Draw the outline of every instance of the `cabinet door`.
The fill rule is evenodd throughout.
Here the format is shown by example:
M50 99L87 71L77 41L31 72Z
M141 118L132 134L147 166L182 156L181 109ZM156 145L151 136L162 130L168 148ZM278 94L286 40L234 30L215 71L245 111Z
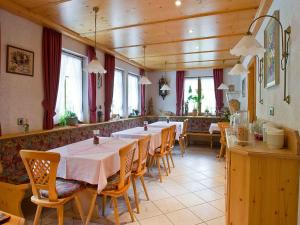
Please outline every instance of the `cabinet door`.
M249 175L248 156L239 154L231 152L231 159L230 167L229 188L229 225L248 225L248 207L249 185Z

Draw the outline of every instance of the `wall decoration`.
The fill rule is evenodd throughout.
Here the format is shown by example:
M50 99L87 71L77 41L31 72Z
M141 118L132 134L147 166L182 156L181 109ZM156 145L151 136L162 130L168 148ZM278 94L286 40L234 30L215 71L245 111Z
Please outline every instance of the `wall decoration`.
M279 84L280 62L279 36L279 25L277 21L271 18L264 32L264 47L266 51L264 55L264 86L267 88L274 86ZM279 19L279 11L275 11L273 15L275 17Z
M163 99L164 101L165 97L169 94L169 91L167 90L161 90L161 89L165 83L166 84L168 85L168 83L166 79L167 78L162 77L161 79L160 77L159 84L159 94Z
M235 90L235 85L234 84L230 84L229 86L228 84L228 89L229 87L228 91L230 92L234 92Z
M7 73L11 73L29 76L33 76L34 72L34 52L23 49L8 45L7 48L7 56L6 71Z
M245 77L242 81L242 97L246 97L246 79Z

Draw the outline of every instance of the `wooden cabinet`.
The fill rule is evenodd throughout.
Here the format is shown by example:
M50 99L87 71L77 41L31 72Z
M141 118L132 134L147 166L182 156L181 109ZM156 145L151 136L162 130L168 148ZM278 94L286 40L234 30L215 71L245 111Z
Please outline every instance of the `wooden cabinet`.
M287 130L286 149L269 150L264 142L256 142L253 145L244 147L233 144L230 135L227 134L228 149L227 156L227 182L226 195L227 225L297 225L298 203L299 181L299 137L298 132Z

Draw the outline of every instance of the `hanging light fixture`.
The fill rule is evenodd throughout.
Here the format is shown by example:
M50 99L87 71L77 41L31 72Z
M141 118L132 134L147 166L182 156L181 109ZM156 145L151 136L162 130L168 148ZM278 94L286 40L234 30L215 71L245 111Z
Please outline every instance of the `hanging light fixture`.
M226 84L222 83L221 84L217 89L220 90L229 90L229 88Z
M236 65L227 73L230 75L240 75L246 73L248 73L248 70L242 65L240 61L238 61Z
M166 81L161 88L160 90L163 91L170 91L171 89L167 83ZM166 68L167 62L165 62L165 78L166 76Z
M142 85L149 85L153 83L148 79L146 75L145 75L143 76L142 76L139 83ZM144 50L144 67L146 67L146 63L145 50L146 46L143 46Z
M96 73L105 74L106 72L106 71L98 59L97 58L95 53L95 56L90 63L86 66L85 70L89 73ZM95 31L94 44L94 48L96 52L96 40L97 22L97 13L99 10L99 8L98 7L94 7L93 10L95 13L95 27L94 33Z

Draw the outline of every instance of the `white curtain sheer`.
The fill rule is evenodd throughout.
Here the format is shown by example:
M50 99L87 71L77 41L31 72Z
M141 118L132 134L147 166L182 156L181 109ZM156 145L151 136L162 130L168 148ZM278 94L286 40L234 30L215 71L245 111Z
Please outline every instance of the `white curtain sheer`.
M198 94L198 78L186 78L184 81L184 102L187 102L189 96L192 95L194 96ZM188 106L189 112L192 112L195 106L195 103L193 101L189 101ZM189 92L190 88L192 92L190 94Z
M128 74L128 112L129 114L132 113L133 110L139 110L139 77L135 75Z
M214 82L213 77L205 77L201 78L201 89L203 97L201 107L201 112L204 113L207 109L209 112L210 113L215 114L216 108L216 102L215 95Z
M62 53L61 62L60 78L59 83L58 93L55 112L57 113L54 118L54 122L57 123L59 122L59 118L66 112L64 111L70 111L75 112L79 120L83 121L82 92L82 59L67 53Z
M114 79L114 80L113 99L111 108L112 114L118 114L121 116L125 115L124 114L123 109L123 97L124 93L123 86L124 88L123 81L124 83L123 75L123 71L119 70L115 70Z

